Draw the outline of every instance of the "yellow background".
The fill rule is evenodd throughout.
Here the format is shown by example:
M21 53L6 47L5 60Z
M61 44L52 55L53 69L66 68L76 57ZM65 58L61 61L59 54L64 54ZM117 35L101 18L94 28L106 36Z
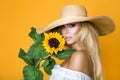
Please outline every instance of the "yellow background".
M48 25L50 23L55 20L59 18L61 8L65 5L70 4L81 4L85 6L87 8L89 17L90 16L99 15L105 15L109 16L113 19L116 24L116 30L111 34L106 36L100 37L101 51L101 55L104 72L105 80L120 80L120 23L119 25L120 17L120 0L0 0L0 80L21 80L22 78L22 70L25 65L24 61L19 58L18 57L19 48L23 48L26 52L27 51L29 47L33 42L28 36L29 31L30 33L30 28L33 26L37 28L40 27Z

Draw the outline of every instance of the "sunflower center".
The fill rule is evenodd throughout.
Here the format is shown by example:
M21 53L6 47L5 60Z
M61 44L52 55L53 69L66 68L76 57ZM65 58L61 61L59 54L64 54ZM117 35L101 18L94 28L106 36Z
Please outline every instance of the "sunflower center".
M52 49L52 47L57 48L60 43L59 42L56 38L52 38L50 39L49 40L49 45Z

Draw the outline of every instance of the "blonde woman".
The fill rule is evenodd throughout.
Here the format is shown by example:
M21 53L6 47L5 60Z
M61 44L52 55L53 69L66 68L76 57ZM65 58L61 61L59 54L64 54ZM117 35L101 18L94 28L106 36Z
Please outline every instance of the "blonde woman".
M58 65L58 64L55 65L52 71L52 73L50 77L50 80L103 80L102 73L102 69L101 62L99 56L99 47L98 36L103 36L108 34L114 31L114 27L115 27L114 23L111 18L110 18L106 16L97 16L87 17L87 12L85 8L83 6L79 5L67 5L62 9L62 13L61 18L48 25L48 26L43 28L37 29L37 33L41 34L42 33L48 31L53 30L57 27L65 39L66 41L66 46L77 50L70 56L72 57L67 58L63 63Z

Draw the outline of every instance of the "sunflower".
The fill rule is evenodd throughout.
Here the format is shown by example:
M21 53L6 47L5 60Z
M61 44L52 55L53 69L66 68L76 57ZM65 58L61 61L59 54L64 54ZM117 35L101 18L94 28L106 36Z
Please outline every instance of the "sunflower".
M42 43L43 43L43 45L44 49L48 52L57 54L58 51L62 51L64 48L65 40L62 36L62 35L59 34L61 33L53 32L54 33L51 32L49 33L44 33L45 38Z

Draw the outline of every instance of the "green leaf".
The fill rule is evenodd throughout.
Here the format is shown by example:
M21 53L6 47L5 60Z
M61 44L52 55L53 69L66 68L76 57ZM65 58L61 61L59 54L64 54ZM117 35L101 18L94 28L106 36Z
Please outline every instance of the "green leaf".
M28 65L24 67L23 71L23 75L25 80L43 80L43 73L39 70L38 70L35 68L29 65Z
M43 80L43 74L40 70L36 70L36 72L35 70L36 80Z
M47 60L41 65L44 67L46 67L49 63L49 59L45 59Z
M66 49L57 53L58 54L54 54L54 56L61 60L63 60L71 56L75 50L71 49L67 48L69 49Z
M33 63L29 56L27 55L23 49L20 49L19 54L19 58L22 58L27 64L32 65L33 65Z
M29 48L28 52L27 52L30 57L30 58L35 59L39 59L45 57L49 55L50 54L44 51L46 50L43 49L41 41L39 41L35 43Z
M44 34L42 33L43 34L39 34L37 33L35 28L33 26L31 29L31 33L30 31L29 35L35 42L39 40L42 41L44 38Z
M44 71L49 75L51 75L51 71L56 63L54 59L50 58L49 57L45 63L44 62L43 68L44 66Z
M33 66L38 69L39 69L40 61L42 59L32 59L34 65Z

